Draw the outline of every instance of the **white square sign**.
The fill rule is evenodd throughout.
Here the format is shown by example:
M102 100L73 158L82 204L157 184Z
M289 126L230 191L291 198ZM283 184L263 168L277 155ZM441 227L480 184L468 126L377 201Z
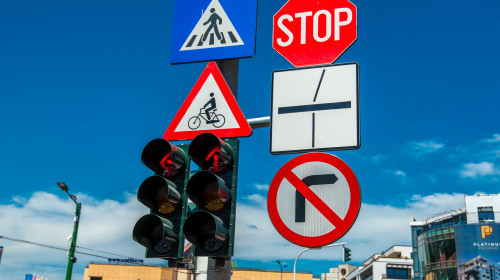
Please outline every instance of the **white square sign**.
M359 149L360 145L359 104L359 67L357 63L346 63L348 64L326 65L295 69L280 70L273 72L271 127L271 143L270 148L272 154L297 153L311 151L344 150Z

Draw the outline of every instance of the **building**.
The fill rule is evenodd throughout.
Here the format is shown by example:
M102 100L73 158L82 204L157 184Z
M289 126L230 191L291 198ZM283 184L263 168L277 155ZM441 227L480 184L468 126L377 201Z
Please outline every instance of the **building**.
M375 254L368 259L359 267L345 277L346 280L372 280L395 279L413 279L413 271L412 267L413 263L411 256L412 256L412 246L404 246L396 245L379 254Z
M459 273L459 280L500 280L500 264L496 263L481 256L478 256L473 259L466 262L460 266Z
M329 272L327 273L322 273L321 276L321 280L346 280L346 276L359 267L353 265L347 264L340 264L339 266L334 268L330 268Z
M182 269L177 270L172 268L155 266L136 265L124 264L103 264L91 263L85 268L83 280L188 280L192 279L191 274L188 270Z
M414 276L416 280L454 280L458 279L457 255L455 235L455 226L458 225L500 222L500 194L495 195L465 195L465 208L454 210L439 214L422 221L416 221L413 217L410 223L411 228L412 240ZM476 280L480 278L474 278Z
M90 263L85 269L83 280L190 280L194 279L194 275L190 270L182 269L177 269L165 267L128 264L102 264ZM290 280L294 279L293 272L269 271L256 269L240 268L234 268L232 271L231 279L239 280L243 279L248 280ZM316 280L310 272L296 272L296 280Z

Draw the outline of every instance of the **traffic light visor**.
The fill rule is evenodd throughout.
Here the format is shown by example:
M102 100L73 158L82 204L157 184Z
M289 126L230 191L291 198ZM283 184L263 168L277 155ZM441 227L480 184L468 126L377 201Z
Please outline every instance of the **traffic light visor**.
M226 246L228 242L228 231L222 220L208 212L204 211L197 211L188 217L185 222L183 232L186 239L194 245L210 253L218 251Z
M203 209L212 212L216 212L225 208L231 202L231 198L229 189L225 182L218 176L208 171L200 171L191 177L186 187L186 191L189 198L196 204Z
M183 150L163 139L159 138L151 141L145 147L142 153L141 158L143 164L153 171L158 175L161 175L165 177L171 177L176 175L184 169L187 161L187 156Z
M174 212L177 208L181 208L182 206L180 202L182 199L174 184L170 181L160 176L150 176L140 185L137 196L139 201L146 206L152 210L157 212L163 215L168 215Z
M178 237L174 232L172 223L168 220L152 214L148 214L139 219L133 230L133 239L140 244L156 253L160 256L166 254L172 250L177 248L177 243Z
M200 167L205 170L209 170L217 174L221 174L233 169L233 155L234 151L232 150L231 146L213 134L209 133L203 133L194 138L190 145L188 153L193 161Z

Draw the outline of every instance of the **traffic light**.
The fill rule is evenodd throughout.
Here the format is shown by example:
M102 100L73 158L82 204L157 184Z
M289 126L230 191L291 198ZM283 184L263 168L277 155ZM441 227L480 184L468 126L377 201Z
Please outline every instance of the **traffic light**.
M133 239L140 244L146 247L146 258L163 258L176 263L177 259L182 258L184 243L182 228L187 210L187 198L184 189L190 174L190 161L187 155L188 145L182 145L176 146L163 139L155 139L147 144L142 153L141 159L144 164L156 174L149 177L140 185L137 196L138 200L150 209L150 214L145 215L138 220L133 230Z
M199 170L189 180L186 187L186 192L191 201L196 204L196 210L186 218L183 229L185 238L194 245L194 256L231 257L233 253L236 203L238 152L239 143L238 139L230 140L223 140L210 133L203 133L194 138L189 148L190 159L199 166Z
M343 247L343 262L346 262L351 260L351 249L347 248L348 247Z

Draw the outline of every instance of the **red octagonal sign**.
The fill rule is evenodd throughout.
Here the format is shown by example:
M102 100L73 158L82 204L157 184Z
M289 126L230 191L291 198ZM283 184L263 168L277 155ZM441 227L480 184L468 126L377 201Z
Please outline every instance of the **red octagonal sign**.
M324 64L332 64L357 38L357 23L356 6L347 0L289 0L275 15L273 19L273 48L292 64L296 67Z

